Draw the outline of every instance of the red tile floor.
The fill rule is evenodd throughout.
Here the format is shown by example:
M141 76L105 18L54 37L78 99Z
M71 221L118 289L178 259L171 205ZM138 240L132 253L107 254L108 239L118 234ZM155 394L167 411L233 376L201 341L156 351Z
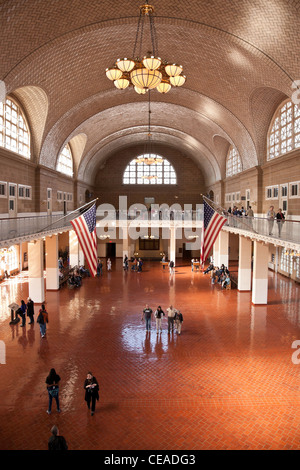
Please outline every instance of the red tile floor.
M269 306L252 306L250 293L241 293L236 290L222 291L219 286L210 284L210 277L197 272L192 273L189 265L179 264L173 277L156 262L145 262L143 273L122 272L121 260L115 260L112 273L105 272L100 279L85 278L81 288L71 291L66 285L58 292L46 292L46 305L50 316L46 338L40 338L38 325L9 325L10 315L7 305L28 297L26 272L1 284L0 338L6 346L6 364L0 364L0 450L46 449L51 426L56 423L71 449L138 450L258 449L298 449L300 445L300 364L292 363L292 342L300 339L299 285L271 272L269 276ZM163 334L156 335L154 323L150 334L146 334L141 312L146 302L154 309L160 304L165 310L170 303L182 311L184 318L182 336L168 335L165 321ZM53 366L61 377L60 397L62 413L58 415L54 402L51 415L46 415L48 397L44 380ZM88 413L84 398L83 382L90 369L100 382L100 399L93 417Z

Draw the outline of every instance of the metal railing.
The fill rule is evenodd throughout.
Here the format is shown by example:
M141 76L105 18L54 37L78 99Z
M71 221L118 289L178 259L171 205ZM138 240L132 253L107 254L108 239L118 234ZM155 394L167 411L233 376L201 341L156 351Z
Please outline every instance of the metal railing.
M16 239L45 232L53 232L71 228L70 221L79 214L74 214L75 211L66 216L58 215L30 216L26 217L4 218L0 218L0 242ZM300 221L287 220L283 223L261 217L236 216L224 211L222 214L227 218L226 226L247 231L261 235L267 236L300 244ZM97 218L98 222L104 219L108 222L123 221L130 221L138 219L144 221L184 221L203 222L203 209L195 211L185 211L173 210L169 212L138 211L122 213L118 211L113 211Z

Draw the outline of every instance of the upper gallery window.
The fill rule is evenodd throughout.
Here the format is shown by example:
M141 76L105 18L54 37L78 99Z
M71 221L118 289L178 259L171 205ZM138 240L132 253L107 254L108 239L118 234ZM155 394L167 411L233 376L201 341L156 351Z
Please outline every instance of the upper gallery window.
M242 165L240 156L238 152L235 147L231 146L230 147L227 155L226 166L226 177L229 177L234 175L242 171Z
M267 159L270 160L280 156L292 150L300 147L300 106L288 101L276 111L273 120L273 124L268 136L268 148Z
M19 106L11 99L7 98L5 103L0 102L0 146L12 151L26 158L30 159L30 135L27 123L23 114Z
M125 169L123 176L123 184L163 184L170 185L177 184L177 178L175 170L169 161L157 155L141 155L130 162ZM154 159L156 162L150 164Z
M57 171L69 176L73 176L73 162L72 153L69 144L66 144L66 145L60 154L58 158L57 167Z

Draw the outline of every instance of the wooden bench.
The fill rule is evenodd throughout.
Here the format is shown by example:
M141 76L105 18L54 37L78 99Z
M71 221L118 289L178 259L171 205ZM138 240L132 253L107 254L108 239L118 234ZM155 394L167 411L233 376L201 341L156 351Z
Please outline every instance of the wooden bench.
M63 274L62 278L60 275L59 280L59 287L61 287L68 281L69 275L71 271L68 266L67 268L63 268L61 271Z

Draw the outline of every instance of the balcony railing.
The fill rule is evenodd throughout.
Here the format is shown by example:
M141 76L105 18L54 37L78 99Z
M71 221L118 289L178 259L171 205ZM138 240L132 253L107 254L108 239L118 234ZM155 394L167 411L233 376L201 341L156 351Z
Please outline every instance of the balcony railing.
M70 221L80 214L71 213L67 216L57 215L31 216L26 217L6 218L0 219L0 242L19 239L41 233L53 233L71 228ZM228 219L225 225L234 229L238 229L261 235L268 236L281 240L300 244L300 221L287 220L283 223L276 220L270 221L267 218L259 217L235 216L227 213L222 214ZM113 211L109 213L105 213L102 217L97 217L98 222L105 219L109 226L110 222L130 221L138 219L142 221L161 221L165 223L169 221L186 222L193 221L195 224L203 222L203 209L195 211L181 211L176 210L166 211L140 211L126 212Z

